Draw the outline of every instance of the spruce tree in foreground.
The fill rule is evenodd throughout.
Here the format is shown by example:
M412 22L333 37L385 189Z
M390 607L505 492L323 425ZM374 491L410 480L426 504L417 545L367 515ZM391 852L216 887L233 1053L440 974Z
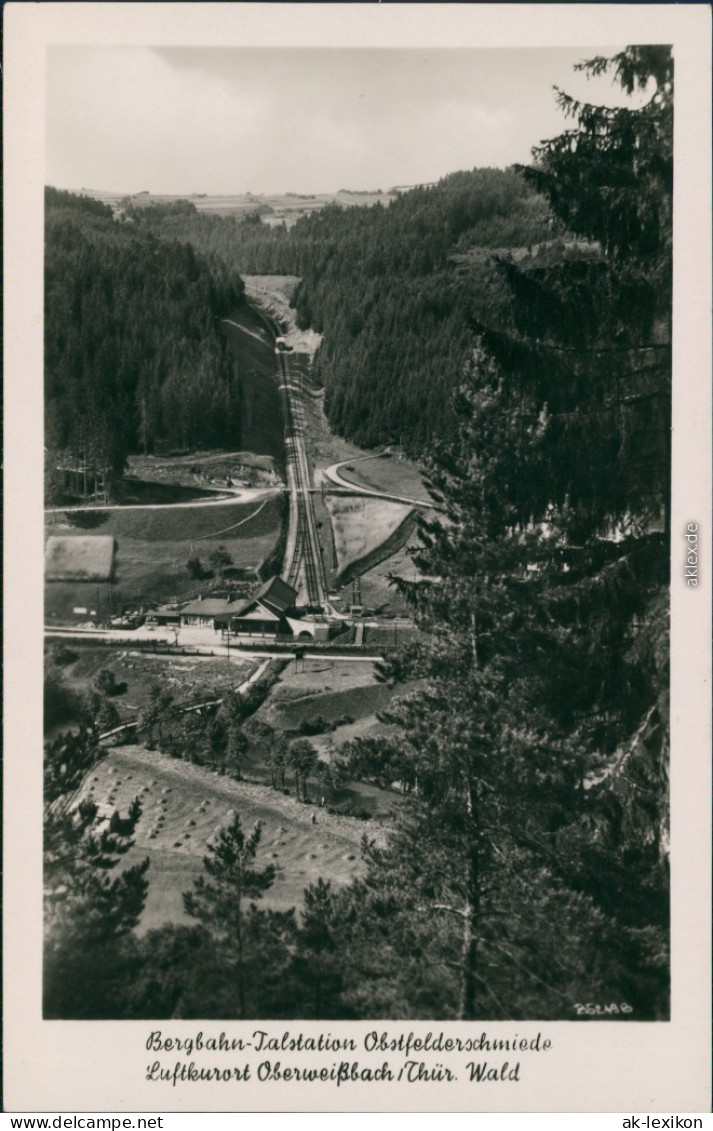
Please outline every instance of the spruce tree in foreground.
M256 858L261 836L261 823L257 822L248 836L244 833L239 816L235 814L230 823L219 831L203 859L205 874L195 881L193 890L184 895L185 911L202 926L209 936L222 981L230 981L235 989L225 1004L225 1016L250 1017L248 994L250 980L259 976L255 931L255 903L273 885L276 869L271 863L262 868L256 867Z
M511 322L482 331L458 401L460 424L427 469L446 506L448 523L423 525L420 563L429 582L403 586L428 634L409 671L427 681L423 690L392 707L390 720L401 724L403 757L412 760L416 784L399 829L385 849L368 848L366 879L336 901L334 936L345 949L345 968L356 972L342 991L342 1005L362 1016L493 1018L574 1018L581 998L627 1008L610 1014L642 1020L667 1016L667 619L668 409L670 398L670 182L671 70L668 49L630 49L611 61L594 60L592 72L613 68L626 88L652 80L657 90L643 110L609 111L562 101L577 127L542 147L532 175L554 209L587 244L557 257L501 263L513 300Z
M122 1015L128 984L136 971L137 959L134 931L144 907L148 890L148 858L127 868L124 858L133 844L133 834L142 811L136 799L123 820L115 810L110 819L99 819L96 804L86 801L73 805L74 792L99 754L95 741L84 731L77 736L67 735L47 746L45 780L44 849L44 944L43 1011L45 1018L110 1019Z

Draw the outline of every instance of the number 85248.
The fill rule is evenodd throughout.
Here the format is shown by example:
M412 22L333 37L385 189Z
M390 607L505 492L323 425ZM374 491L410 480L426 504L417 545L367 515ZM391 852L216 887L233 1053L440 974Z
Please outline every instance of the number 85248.
M572 1003L577 1016L598 1017L621 1015L627 1015L633 1013L633 1007L625 1002L603 1004L590 1002L582 1003Z

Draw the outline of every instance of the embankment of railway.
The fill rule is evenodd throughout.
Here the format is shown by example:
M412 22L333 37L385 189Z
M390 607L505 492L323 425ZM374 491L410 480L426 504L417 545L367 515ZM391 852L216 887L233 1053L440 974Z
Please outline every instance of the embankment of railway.
M341 586L348 584L353 577L362 575L392 556L404 546L417 529L417 517L412 511L402 521L389 537L378 546L362 557L351 561L337 574L336 583Z

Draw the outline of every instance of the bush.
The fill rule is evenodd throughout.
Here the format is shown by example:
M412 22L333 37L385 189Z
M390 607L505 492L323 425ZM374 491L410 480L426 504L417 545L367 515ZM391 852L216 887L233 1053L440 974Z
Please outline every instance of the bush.
M344 714L344 715L335 720L331 725L331 730L335 731L338 727L352 724L355 720L354 717L348 714Z
M63 667L75 662L78 658L78 653L72 650L62 643L60 643L54 647L51 653L52 660L56 666Z
M188 559L186 566L187 571L190 577L194 579L202 579L204 576L204 568L200 558L198 557L193 557Z
M209 561L213 571L222 575L223 571L228 567L232 565L232 558L225 546L221 544L210 554Z
M109 669L102 669L99 673L96 680L96 688L106 696L115 696L126 693L127 685L125 682L118 683L114 672Z
M96 720L97 727L100 732L106 732L111 730L120 724L120 716L116 706L107 699L105 699L100 708Z
M363 820L372 820L372 814L369 810L352 804L348 804L340 806L331 806L327 807L327 812L333 815L349 817L354 819Z
M75 692L66 685L62 677L57 673L50 671L45 674L44 687L44 723L47 730L55 726L78 718L81 713L81 701Z
M323 734L332 729L332 724L326 720L323 716L319 715L310 719L306 719L301 722L298 728L298 733L305 736Z

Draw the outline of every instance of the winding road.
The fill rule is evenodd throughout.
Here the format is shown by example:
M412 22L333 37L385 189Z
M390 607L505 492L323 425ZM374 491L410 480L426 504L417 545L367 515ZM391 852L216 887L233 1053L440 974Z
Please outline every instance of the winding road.
M339 469L343 467L350 467L355 463L364 460L378 458L378 455L369 455L341 461L321 470L321 474L334 485L353 494L365 495L418 507L432 509L437 509L435 504L431 501L420 499L415 499L405 496L389 493L376 489L365 487L341 476Z
M84 512L96 513L106 511L172 510L211 506L216 507L267 499L282 493L283 487L249 488L225 488L215 489L219 497L182 502L154 504L127 504L75 505L50 508L45 508L45 515Z

